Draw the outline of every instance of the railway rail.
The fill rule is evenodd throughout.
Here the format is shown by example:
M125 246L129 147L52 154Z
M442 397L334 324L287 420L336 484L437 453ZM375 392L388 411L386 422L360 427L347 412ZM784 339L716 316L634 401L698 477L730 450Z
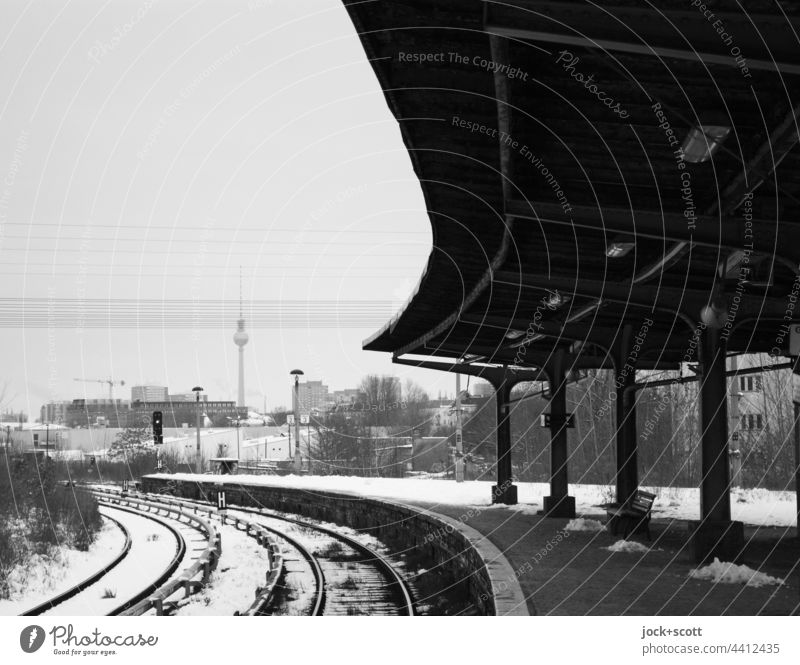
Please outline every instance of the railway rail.
M179 604L180 598L185 598L201 590L209 580L221 556L221 535L212 523L178 507L121 492L117 493L105 490L92 490L102 503L112 504L117 508L137 513L163 523L174 533L181 545L173 560L155 581L138 593L134 599L117 608L114 613L127 616L153 613L160 615L171 613ZM176 574L186 552L185 539L174 525L169 525L164 517L173 519L178 524L190 524L194 530L204 534L206 544L198 556L191 556L192 563Z
M409 585L393 563L383 555L354 538L325 526L266 510L234 506L220 512L205 502L159 495L157 500L168 504L191 507L224 520L240 520L242 515L247 515L283 543L284 560L303 562L307 570L314 578L315 588L312 601L306 603L306 614L317 615L367 614L374 615L415 615L413 596ZM282 606L293 601L292 586L300 583L302 571L288 571L277 589L274 600L259 613L266 614L296 613Z
M24 612L19 616L38 616L53 609L62 603L76 596L95 584L109 572L122 562L129 553L132 543L129 531L120 521L105 514L103 518L108 520L121 530L124 536L124 544L119 553L108 563L100 569L77 584Z
M174 555L155 577L112 609L104 612L109 615L170 614L178 608L190 594L200 591L208 581L222 553L221 534L214 521L244 531L266 549L269 563L264 584L255 589L255 600L240 615L304 614L309 615L415 615L415 605L409 585L394 563L372 547L334 528L266 510L235 506L220 510L208 503L162 495L153 495L96 486L90 489L104 508L151 520L172 535L176 543ZM118 518L117 523L126 533L125 549L112 562L79 584L27 612L29 616L59 608L59 604L93 589L95 593L107 574L126 558L136 543ZM192 545L192 533L200 533L205 547L187 548L187 541Z
M163 614L171 612L178 604L181 590L184 598L200 590L207 582L221 555L221 543L219 533L212 523L185 509L126 495L119 492L91 489L104 513L104 517L116 525L125 535L123 547L112 560L77 584L22 613L23 616L38 616L44 614L86 614L88 608L104 605L100 613L109 616L120 615ZM107 588L108 595L102 597L103 601L112 600L116 595L112 580L118 581L140 574L141 556L136 556L143 545L142 529L140 520L146 520L158 529L146 538L153 541L167 533L175 543L174 549L158 572L138 589L123 593L124 600L113 605L100 601L100 588ZM197 544L196 534L201 534L202 547L189 549L186 543ZM132 535L131 530L139 530L138 539ZM163 545L164 550L169 551L169 545ZM130 517L125 526L125 515Z

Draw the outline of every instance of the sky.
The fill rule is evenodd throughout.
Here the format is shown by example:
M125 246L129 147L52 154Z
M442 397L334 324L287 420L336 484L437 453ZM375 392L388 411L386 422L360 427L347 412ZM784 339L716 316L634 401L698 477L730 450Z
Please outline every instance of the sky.
M354 387L366 373L386 373L416 380L432 394L454 392L454 377L391 364L390 355L362 351L361 344L404 303L416 285L431 249L431 234L421 191L399 132L345 10L337 0L205 0L74 0L67 2L4 0L0 6L0 299L0 348L4 349L3 408L23 409L35 419L46 400L108 397L107 377L126 382L113 396L130 399L130 385L163 384L176 394L201 384L213 399L236 399L237 351L233 342L241 287L249 343L245 348L246 397L253 408L290 403L290 370L296 368L336 389ZM164 300L172 320L167 326L150 310ZM87 312L106 312L96 325Z

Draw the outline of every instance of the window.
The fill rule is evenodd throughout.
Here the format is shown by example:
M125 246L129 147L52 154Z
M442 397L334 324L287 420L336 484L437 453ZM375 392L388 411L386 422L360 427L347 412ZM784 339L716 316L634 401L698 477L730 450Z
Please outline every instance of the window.
M740 428L745 431L755 431L763 429L763 419L762 414L758 413L746 414L741 416L740 421Z
M762 379L761 375L739 376L739 390L742 392L760 392L762 389Z

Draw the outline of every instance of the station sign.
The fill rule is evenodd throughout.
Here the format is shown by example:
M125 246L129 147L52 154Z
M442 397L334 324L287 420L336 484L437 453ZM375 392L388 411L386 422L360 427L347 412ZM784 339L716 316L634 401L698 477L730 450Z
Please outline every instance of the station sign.
M548 428L559 425L558 420L548 413L542 413L539 418L540 427L544 428ZM575 426L574 414L570 413L564 415L567 428L574 428Z
M800 325L794 324L790 326L789 355L792 356L800 356Z

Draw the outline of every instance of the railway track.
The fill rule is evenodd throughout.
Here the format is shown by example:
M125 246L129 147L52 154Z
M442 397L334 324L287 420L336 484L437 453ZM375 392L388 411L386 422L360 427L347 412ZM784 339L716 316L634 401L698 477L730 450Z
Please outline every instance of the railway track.
M120 521L108 515L103 515L104 519L108 520L121 530L125 538L123 546L119 553L106 565L79 583L22 613L20 616L39 616L78 595L96 583L117 566L127 556L130 551L132 543L129 531Z
M180 605L181 591L190 592L199 590L210 574L208 551L212 540L219 546L219 533L211 524L211 518L249 533L271 550L271 570L265 587L257 589L257 601L244 613L262 615L410 615L416 614L411 589L396 565L374 548L348 535L323 525L265 510L235 506L220 512L206 502L164 496L123 492L107 488L93 490L105 511L119 511L116 518L125 515L158 523L176 542L174 554L168 563L150 583L127 595L124 601L95 614L124 614L169 613ZM97 596L98 591L107 581L107 571L100 571L80 585L66 592L80 606L80 593ZM55 598L33 610L47 611L55 609L62 603ZM136 549L136 535L128 534L128 551ZM142 573L123 570L121 574L140 578ZM203 574L202 583L193 579L199 569ZM197 539L197 531L204 531L205 539ZM129 552L120 557L120 562L129 556Z
M94 490L104 517L114 523L125 535L124 547L112 560L81 582L24 612L23 616L53 615L58 616L81 615L139 615L148 613L167 614L177 603L177 599L199 590L208 579L219 557L220 543L217 531L205 521L180 509L155 502L126 498L120 493ZM146 579L146 584L135 584L138 579Z
M411 593L404 579L384 556L355 539L328 528L305 521L259 510L238 508L228 510L232 514L245 513L284 541L298 549L309 566L316 569L316 607L309 614L338 615L411 615L415 613ZM275 601L265 612L279 615L287 613L282 605L280 596L276 596ZM283 585L291 594L293 579L286 579Z
M160 574L153 582L140 590L108 613L109 616L116 616L125 614L144 600L151 594L155 592L171 578L183 563L187 548L184 536L175 525L164 519L125 507L115 505L115 509L143 517L159 524L171 533L177 543L174 555ZM99 505L111 506L103 502Z
M172 574L181 562L185 552L185 541L175 528L162 519L118 506L113 506L101 501L99 505L105 517L118 525L125 534L125 544L119 555L111 562L77 585L25 612L26 616L49 615L59 616L80 615L120 615L159 586ZM131 580L141 578L141 571L144 564L159 567L159 573L145 586L131 584Z
M343 533L315 523L265 510L235 506L226 510L224 516L204 502L160 496L157 500L165 503L194 507L222 519L246 517L274 535L280 543L286 570L269 603L259 614L359 615L415 615L412 593L408 584L392 562L374 549ZM307 583L313 579L313 589L309 589Z
M114 614L126 615L161 614L171 613L179 604L180 600L204 588L221 555L221 542L219 533L210 523L177 507L150 499L96 489L92 491L101 503L113 503L115 508L159 522L173 534L179 545L171 562L151 584L141 590L131 599L114 610Z

